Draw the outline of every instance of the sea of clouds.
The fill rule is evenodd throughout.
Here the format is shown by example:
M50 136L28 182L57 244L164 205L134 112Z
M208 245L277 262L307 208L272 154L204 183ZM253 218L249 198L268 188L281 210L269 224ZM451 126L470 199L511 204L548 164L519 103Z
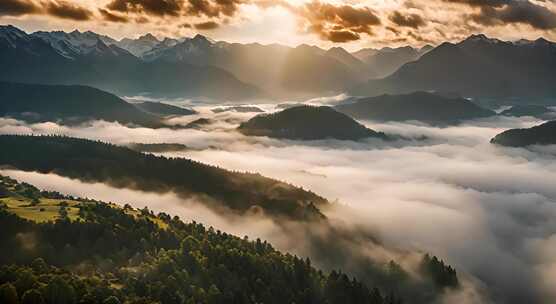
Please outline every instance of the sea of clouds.
M556 301L556 166L556 147L506 148L490 144L490 138L509 128L529 127L542 122L533 118L515 118L499 117L469 122L458 126L438 128L416 123L385 123L363 122L367 127L406 138L393 142L371 140L356 142L329 140L305 142L264 138L246 137L233 130L239 123L255 114L229 112L216 114L200 107L200 115L174 118L171 123L182 124L200 117L209 117L215 122L201 130L131 128L115 123L95 122L77 127L62 126L54 123L28 124L10 119L0 119L0 134L58 134L100 140L123 145L131 143L181 143L190 148L181 152L161 153L166 156L189 158L233 170L256 172L311 190L335 203L323 212L333 221L346 226L371 232L389 249L386 256L396 250L429 252L442 258L455 267L467 286L462 293L448 295L444 302L551 303ZM60 176L5 170L0 172L43 188L108 201L132 204L138 208L148 204L151 209L179 215L183 219L201 222L235 234L267 239L280 249L303 254L299 240L284 237L283 230L266 218L258 218L247 222L237 218L224 218L192 200L187 202L171 193L162 195L122 189L115 189L103 184L86 184Z

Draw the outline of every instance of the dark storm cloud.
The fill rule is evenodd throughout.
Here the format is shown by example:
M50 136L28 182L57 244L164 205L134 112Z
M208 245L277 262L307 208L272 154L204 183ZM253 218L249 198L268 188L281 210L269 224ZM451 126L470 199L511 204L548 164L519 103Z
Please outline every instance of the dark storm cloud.
M204 0L188 0L187 14L197 16L218 17L222 15L230 17L234 15L237 11L240 4L246 3L246 1L238 0L216 0L212 1Z
M389 16L389 20L396 24L396 25L404 27L409 27L417 29L418 28L426 25L426 22L420 15L416 14L405 14L405 15L397 11L395 11Z
M360 34L372 35L372 27L381 24L381 20L370 8L364 7L356 7L348 5L335 5L318 1L314 1L304 5L303 7L296 9L297 14L302 18L308 32L312 32L318 34L323 40L327 40L335 42L346 42L360 39Z
M446 2L464 4L481 9L480 11L471 15L471 18L476 22L483 25L490 26L519 23L529 25L534 28L544 30L552 29L556 28L556 13L552 11L548 8L534 3L528 0L442 0Z
M29 14L51 15L51 16L64 19L69 19L79 21L91 20L94 14L88 9L72 3L64 1L44 1L35 3L35 2L23 0L2 0L0 3L0 16L17 16Z
M211 21L207 21L209 22L205 22L199 23L194 25L195 29L202 30L211 30L215 29L219 27L219 24L215 22Z
M104 20L111 22L121 23L125 23L129 22L129 19L125 16L113 13L105 9L99 9L99 13L100 13Z
M520 23L529 25L537 29L545 30L556 28L556 13L555 13L544 7L527 1L515 1L510 4L506 5L501 8L487 7L483 7L480 13L472 17L475 21L484 25L501 25L511 23Z
M465 4L476 7L499 7L510 3L513 0L443 0L444 2L453 3Z
M107 5L107 9L124 13L141 13L149 15L162 16L178 16L182 10L184 4L182 0L113 0Z
M327 33L327 37L329 41L340 43L352 41L361 39L359 34L348 31L331 31Z
M170 17L188 16L209 17L234 16L238 10L239 5L247 2L243 0L113 0L104 8L110 11L131 14L147 15L159 17L172 16Z
M83 21L91 19L94 14L88 9L72 3L63 1L52 1L44 4L45 10L48 15L51 15L59 18L68 19L79 21Z
M36 13L40 10L38 6L31 2L23 0L2 0L0 3L0 16L18 16L28 14Z

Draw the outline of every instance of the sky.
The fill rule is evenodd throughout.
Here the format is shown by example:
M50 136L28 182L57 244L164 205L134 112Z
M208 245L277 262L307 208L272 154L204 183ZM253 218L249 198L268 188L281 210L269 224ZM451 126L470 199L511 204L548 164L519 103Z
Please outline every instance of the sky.
M340 46L353 50L361 48L410 45L420 46L448 41L458 41L472 34L483 33L496 38L507 40L547 38L556 41L556 0L97 0L0 0L0 24L12 24L28 32L43 30L85 31L90 30L119 39L126 37L135 38L150 32L158 37L189 37L200 33L216 40L245 43L257 42L265 44L278 43L293 46L304 44L317 45L324 48Z

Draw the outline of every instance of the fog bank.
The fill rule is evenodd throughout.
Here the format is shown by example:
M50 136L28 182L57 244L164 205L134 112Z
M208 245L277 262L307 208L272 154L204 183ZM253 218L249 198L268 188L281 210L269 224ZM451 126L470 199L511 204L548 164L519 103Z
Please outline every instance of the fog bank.
M469 286L463 293L447 295L446 303L482 303L489 298L498 303L556 303L556 180L556 147L535 147L530 150L498 147L488 143L493 136L508 128L527 127L541 123L537 119L501 117L470 122L460 126L439 128L416 124L364 122L370 128L411 138L425 137L422 141L402 140L389 144L375 140L356 142L329 140L306 142L246 137L232 130L237 123L249 115L229 113L215 118L216 122L204 130L184 130L129 128L115 123L95 122L85 126L70 128L50 123L28 125L14 120L0 119L0 133L37 134L58 134L95 139L121 144L133 142L152 143L164 142L185 144L193 149L182 152L162 153L166 156L185 157L235 170L256 172L301 186L338 203L324 212L331 220L356 229L362 229L377 236L389 249L385 256L395 254L396 250L430 252L441 257L456 268L462 276L470 275ZM106 188L102 184L82 186L59 177L36 175L11 171L9 175L32 183L40 187L55 187L58 191L110 201L119 200L140 207L147 202L151 209L176 214L185 219L192 219L209 224L231 233L269 239L279 248L292 249L302 245L280 235L284 232L266 219L250 220L248 225L232 219L224 219L203 207L183 207L183 202L172 194L158 195ZM489 293L486 297L477 294L484 289Z

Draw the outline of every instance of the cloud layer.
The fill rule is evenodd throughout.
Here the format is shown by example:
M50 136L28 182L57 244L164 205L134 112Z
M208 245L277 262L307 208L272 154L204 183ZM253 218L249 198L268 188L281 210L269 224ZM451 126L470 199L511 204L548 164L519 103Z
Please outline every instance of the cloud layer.
M500 118L477 121L456 127L442 128L399 123L381 124L366 122L370 128L409 137L427 136L428 140L423 142L400 141L391 144L378 141L358 142L326 141L302 142L246 137L229 130L239 121L249 118L249 114L226 113L213 117L218 121L206 130L170 130L132 129L113 123L98 122L78 128L67 128L50 123L31 125L4 119L0 121L0 133L47 134L53 133L104 140L119 144L131 142L158 142L181 143L191 147L189 151L168 153L168 156L186 157L235 170L259 172L264 175L290 182L316 192L339 204L325 212L333 221L378 237L389 250L381 252L361 244L350 248L386 260L396 254L394 249L431 252L445 259L459 270L468 287L458 294L446 295L445 303L486 303L490 300L502 303L548 303L556 301L554 290L556 275L556 223L552 220L556 215L556 147L547 147L530 150L496 147L487 142L496 134L506 129L536 125L540 122L532 118ZM271 224L255 221L256 229L216 217L204 211L188 208L182 210L162 197L158 208L172 206L170 211L185 215L190 210L189 218L198 218L238 234L255 232L277 244L280 249L305 253L298 240L279 238L284 232ZM127 192L119 196L113 191L98 191L96 195L117 195L113 199L128 201L136 197ZM43 183L64 186L63 182L43 177ZM59 190L70 192L71 187Z

